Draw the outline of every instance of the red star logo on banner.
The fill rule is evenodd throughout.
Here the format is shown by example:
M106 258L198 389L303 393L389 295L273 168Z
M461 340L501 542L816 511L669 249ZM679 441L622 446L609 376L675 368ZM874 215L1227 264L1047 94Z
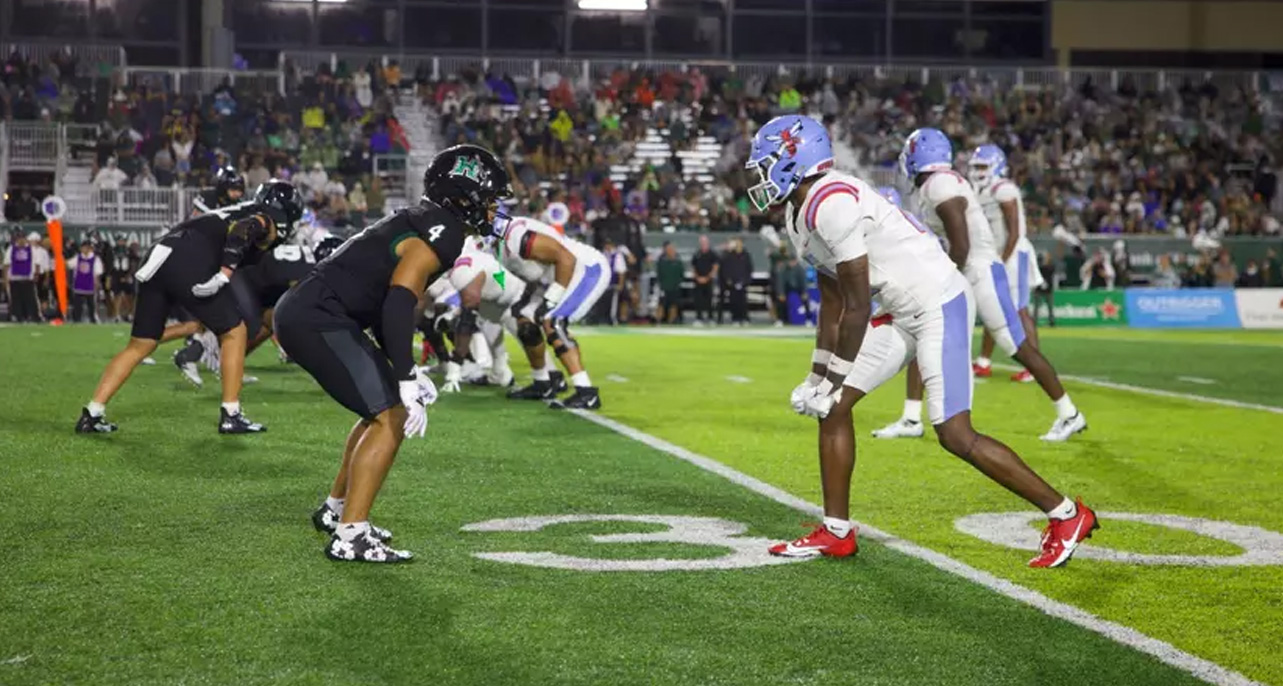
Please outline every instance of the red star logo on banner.
M1103 302L1103 303L1098 306L1103 319L1119 319L1120 307L1112 301L1112 299L1107 297Z

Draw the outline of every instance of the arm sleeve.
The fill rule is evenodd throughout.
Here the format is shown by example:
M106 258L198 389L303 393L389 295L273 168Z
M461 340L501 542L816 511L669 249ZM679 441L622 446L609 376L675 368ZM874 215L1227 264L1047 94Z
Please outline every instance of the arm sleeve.
M851 194L845 193L835 193L823 199L816 211L816 233L834 257L836 264L856 259L867 254L865 235L874 223L867 207Z
M384 352L391 364L394 376L399 381L413 378L414 364L412 351L415 322L414 310L418 299L409 289L398 285L390 288L384 300L381 315L381 329Z
M256 215L237 220L229 229L224 245L221 266L233 269L240 264L248 247L260 242L266 237L267 228Z

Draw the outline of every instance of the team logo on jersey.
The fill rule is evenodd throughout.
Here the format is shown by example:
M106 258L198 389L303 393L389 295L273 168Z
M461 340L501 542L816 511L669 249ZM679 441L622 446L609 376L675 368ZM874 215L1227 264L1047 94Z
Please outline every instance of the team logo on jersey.
M803 142L798 136L801 132L802 126L802 121L800 120L786 130L780 131L779 134L766 136L766 141L774 143L779 143L779 150L787 150L789 155L796 155L798 145Z
M482 165L477 157L473 156L469 157L461 157L457 158L454 166L448 175L452 176L463 176L473 181L479 181L482 171Z

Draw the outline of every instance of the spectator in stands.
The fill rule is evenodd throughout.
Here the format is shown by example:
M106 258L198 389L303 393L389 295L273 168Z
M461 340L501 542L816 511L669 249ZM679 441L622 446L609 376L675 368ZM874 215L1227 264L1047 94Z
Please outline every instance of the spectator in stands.
M1083 265L1080 270L1081 290L1096 289L1114 289L1116 281L1116 273L1113 266L1111 257L1102 246Z
M1283 267L1274 248L1268 248L1262 264L1262 269L1266 286L1274 288L1283 287Z
M1242 288L1261 288L1265 286L1265 279L1258 263L1255 259L1248 259L1244 270L1234 286Z
M1172 265L1172 261L1170 255L1164 254L1160 254L1158 260L1158 265L1151 276L1150 285L1156 288L1173 289L1181 288L1181 279Z
M126 173L117 167L117 160L115 157L108 158L106 166L102 167L95 176L92 181L95 190L119 190L129 178Z
M751 283L753 267L752 258L744 249L742 239L731 239L728 249L721 255L719 266L723 287L726 293L726 307L732 324L743 326L748 323L748 310L747 293Z
M159 185L157 178L152 172L150 168L147 164L143 163L138 174L132 180L132 185L137 188L142 189L156 189Z
M1188 265L1188 269L1183 278L1183 285L1188 288L1207 288L1213 285L1212 269L1209 260L1205 254L1200 254L1192 264Z
M1228 249L1222 249L1219 254L1212 270L1213 277L1212 281L1212 285L1219 288L1230 288L1234 287L1238 280L1239 273L1237 268Z
M347 200L350 212L361 216L362 220L369 212L369 207L363 185L361 181L357 181L353 185L352 189L348 196Z
M677 253L675 245L670 241L665 241L659 258L656 262L656 276L661 293L660 302L660 311L656 319L661 322L670 324L683 323L682 312L682 295L681 291L684 278L685 266Z

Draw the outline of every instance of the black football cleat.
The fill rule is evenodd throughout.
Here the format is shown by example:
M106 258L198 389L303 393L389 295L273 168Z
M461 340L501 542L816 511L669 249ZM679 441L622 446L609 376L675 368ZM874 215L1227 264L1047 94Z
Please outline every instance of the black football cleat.
M263 425L252 421L245 417L243 412L232 415L228 414L226 410L220 407L220 419L218 430L219 434L246 434L266 432L267 428Z
M104 416L94 416L89 413L88 409L82 407L82 413L76 425L75 429L76 433L88 434L101 433L111 433L118 430L118 426L106 420Z
M329 534L334 534L340 521L340 514L323 502L319 508L311 515L312 522L317 531ZM385 543L391 541L393 535L390 531L370 524L369 534L377 540Z
M534 381L530 385L509 391L507 395L508 399L531 400L546 400L555 397L555 393L554 388L549 381Z
M602 407L597 387L576 387L574 393L563 401L554 401L548 405L554 409L570 409L597 410Z
M350 561L359 562L381 563L385 564L407 562L413 559L413 554L408 551L396 550L372 536L370 531L355 536L352 540L345 541L337 534L332 534L324 552L329 559L342 562Z
M569 387L566 381L565 376L561 371L550 371L550 382L553 388L553 394L556 395L560 394L566 391Z

